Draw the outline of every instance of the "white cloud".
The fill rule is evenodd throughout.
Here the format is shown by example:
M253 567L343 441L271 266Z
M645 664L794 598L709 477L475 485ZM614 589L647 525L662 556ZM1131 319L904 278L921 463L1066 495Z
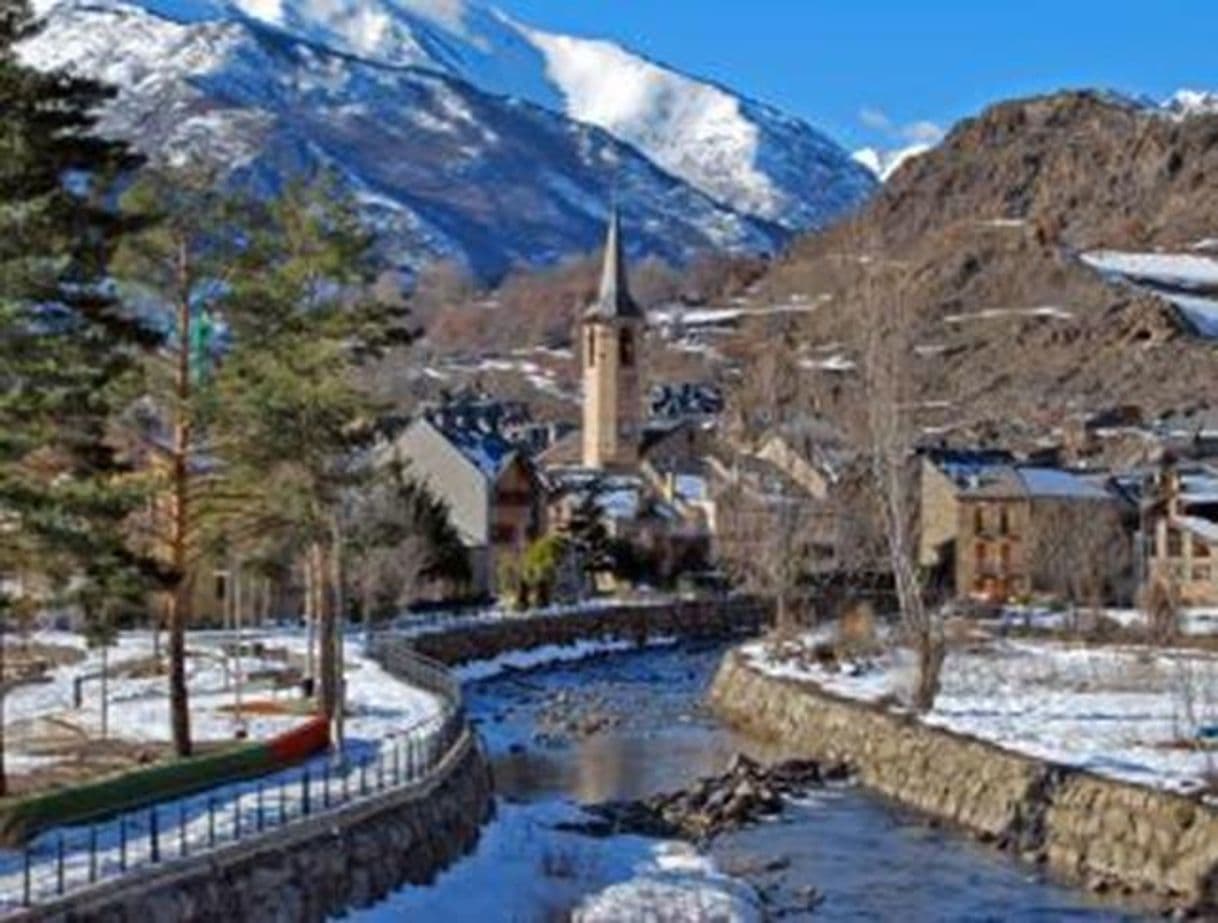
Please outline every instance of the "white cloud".
M943 129L935 123L927 120L919 120L900 127L899 136L910 143L932 145L937 144L943 137L945 133Z
M887 113L877 107L865 106L859 110L858 119L866 127L881 134L891 141L907 144L926 145L930 146L938 143L946 133L939 125L928 120L919 120L905 124L896 124Z
M863 125L869 128L887 133L891 131L893 126L890 118L881 109L870 107L863 107L859 112L858 116Z

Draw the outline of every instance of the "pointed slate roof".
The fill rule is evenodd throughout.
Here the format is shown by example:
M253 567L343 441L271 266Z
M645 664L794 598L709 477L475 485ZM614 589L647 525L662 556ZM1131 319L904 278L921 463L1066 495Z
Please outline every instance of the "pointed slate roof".
M615 208L611 211L606 240L601 281L598 296L585 313L585 319L598 320L643 319L643 313L630 294L625 260L621 238L619 211Z

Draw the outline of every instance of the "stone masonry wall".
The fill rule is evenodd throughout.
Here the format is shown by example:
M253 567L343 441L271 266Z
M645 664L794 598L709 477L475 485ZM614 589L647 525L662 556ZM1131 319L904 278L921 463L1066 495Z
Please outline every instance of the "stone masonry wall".
M674 636L684 638L719 638L753 634L770 618L769 607L751 600L735 599L724 601L681 601L666 605L625 605L586 612L514 618L508 617L492 622L457 627L419 636L411 643L418 652L448 666L454 666L475 660L485 660L510 651L527 650L550 645L567 646L584 641L607 640L630 640L641 644L650 639Z
M405 884L423 884L476 845L481 826L494 810L489 766L475 737L468 732L433 779L380 795L300 823L263 840L244 842L128 876L31 911L15 919L67 923L286 923L322 921L345 910L370 905Z
M1218 811L1185 797L1107 779L1014 753L972 738L926 726L868 705L833 696L811 684L766 676L746 665L735 653L726 656L709 693L711 706L721 718L742 730L806 756L850 763L865 786L936 818L947 820L1028 860L1046 862L1055 873L1096 890L1117 890L1161 904L1218 913Z

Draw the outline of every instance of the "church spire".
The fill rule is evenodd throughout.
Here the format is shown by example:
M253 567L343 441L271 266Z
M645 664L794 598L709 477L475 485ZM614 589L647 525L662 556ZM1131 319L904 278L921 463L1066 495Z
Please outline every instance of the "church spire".
M601 281L597 298L584 315L591 319L642 319L642 312L630 295L626 263L621 239L620 216L615 205L611 210L607 232Z

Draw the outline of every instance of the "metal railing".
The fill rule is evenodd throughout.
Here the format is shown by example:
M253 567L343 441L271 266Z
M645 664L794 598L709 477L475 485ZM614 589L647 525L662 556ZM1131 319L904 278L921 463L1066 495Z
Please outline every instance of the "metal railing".
M440 713L370 745L356 746L261 779L239 782L97 822L48 830L18 850L0 850L0 914L6 915L69 896L138 871L165 866L235 844L271 838L300 822L381 794L423 782L434 774L468 731L459 685L442 666L411 651L405 644L390 640L377 644L372 654L389 673L439 696L445 703Z

